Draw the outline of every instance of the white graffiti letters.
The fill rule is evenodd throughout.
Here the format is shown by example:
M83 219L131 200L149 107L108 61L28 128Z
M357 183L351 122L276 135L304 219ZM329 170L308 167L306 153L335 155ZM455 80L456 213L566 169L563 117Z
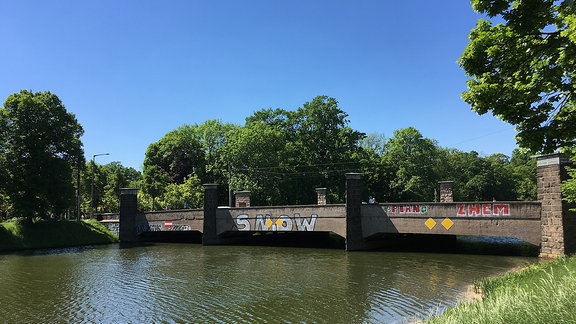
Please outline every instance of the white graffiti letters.
M236 225L239 231L249 231L250 229L250 222L248 218L250 216L246 214L241 214L236 217Z
M235 217L235 221L238 231L294 231L292 230L301 231L314 231L315 226L318 215L312 214L309 219L305 217L301 218L299 213L295 213L293 218L287 215L281 215L274 220L271 215L265 215L259 214L252 218L247 214L241 214Z
M311 215L311 219L310 223L306 218L300 218L300 214L295 213L294 217L297 225L298 231L314 231L315 224L316 222L317 217L316 213Z

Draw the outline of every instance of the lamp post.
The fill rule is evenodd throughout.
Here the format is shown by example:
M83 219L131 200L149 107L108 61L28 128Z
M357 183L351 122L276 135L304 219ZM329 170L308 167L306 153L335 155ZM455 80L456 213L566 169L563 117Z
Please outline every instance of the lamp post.
M94 196L94 174L95 162L95 158L98 156L109 155L109 153L103 153L101 154L97 154L93 155L92 159L91 178L91 193L90 212L90 218L92 218L93 217L94 201L93 202Z

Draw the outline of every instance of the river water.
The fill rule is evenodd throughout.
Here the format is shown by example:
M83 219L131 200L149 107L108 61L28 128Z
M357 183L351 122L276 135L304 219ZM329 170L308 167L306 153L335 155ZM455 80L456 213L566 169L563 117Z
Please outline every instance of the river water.
M113 245L37 251L25 253L0 255L0 322L5 323L280 323L288 322L325 323L401 323L413 321L442 311L462 299L472 281L537 262L536 258L497 256L392 252L347 252L340 250L300 248L228 246L204 246L192 244L154 244L129 248Z

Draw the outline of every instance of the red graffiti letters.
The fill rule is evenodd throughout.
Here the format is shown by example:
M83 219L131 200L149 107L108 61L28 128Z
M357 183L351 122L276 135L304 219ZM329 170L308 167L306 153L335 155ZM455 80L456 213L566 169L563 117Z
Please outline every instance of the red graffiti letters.
M463 217L486 216L510 216L510 205L503 203L470 203L468 204L457 204L457 211L456 216Z

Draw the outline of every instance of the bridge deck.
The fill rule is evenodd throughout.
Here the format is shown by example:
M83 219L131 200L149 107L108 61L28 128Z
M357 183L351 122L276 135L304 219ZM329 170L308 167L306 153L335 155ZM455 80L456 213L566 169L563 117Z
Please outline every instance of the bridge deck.
M535 202L474 202L470 203L418 203L361 205L362 234L365 239L384 233L428 234L513 237L536 245L540 244L541 234L540 204ZM217 235L222 236L235 232L289 231L306 232L332 232L346 238L346 206L342 204L333 205L281 206L237 208L220 207L217 211ZM138 233L150 231L194 231L203 232L204 215L202 210L178 210L168 211L149 212L137 215L136 227Z

